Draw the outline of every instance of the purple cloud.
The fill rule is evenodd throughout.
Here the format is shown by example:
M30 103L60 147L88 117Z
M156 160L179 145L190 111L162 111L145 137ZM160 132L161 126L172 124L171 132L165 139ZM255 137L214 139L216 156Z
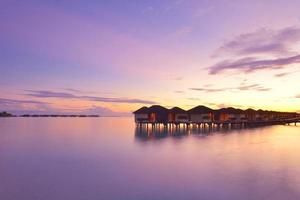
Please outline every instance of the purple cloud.
M185 91L178 90L173 92L176 92L174 93L183 94L184 92Z
M276 77L282 77L286 76L290 74L289 72L282 72L284 73L280 73L273 75Z
M1 109L2 109L14 114L18 114L35 113L41 113L45 111L48 111L53 109L51 105L51 103L39 101L31 100L24 100L12 99L0 98L0 103Z
M254 32L240 35L236 37L231 40L226 42L216 51L216 55L224 53L228 53L236 55L265 54L271 54L275 55L290 54L291 52L291 46L300 41L300 27L288 27L278 30L260 29Z
M268 91L272 89L268 88L267 88L259 84L249 84L241 83L240 85L236 87L218 88L205 88L207 87L199 88L190 88L190 90L199 91L201 91L211 93L215 92L232 91L238 90L241 91L251 91L251 90L255 91L259 91L263 92L264 91Z
M39 101L29 100L20 100L10 99L0 98L0 104L4 105L13 104L50 104L48 103Z
M102 116L130 116L131 114L132 113L122 112L117 112L105 107L99 106L93 106L91 107L86 109L78 113L82 114L86 114L89 115L94 114L98 114Z
M198 102L200 101L202 105L203 105L219 108L233 107L238 108L245 108L248 106L233 104L228 104L220 103L222 104L210 102L201 102L201 99L197 98L188 98L189 100L198 101ZM187 105L185 106L193 107L198 105L200 104L195 104L191 105Z
M220 88L216 89L208 88L188 88L191 90L197 91L212 92L219 92L224 91L230 89L228 88Z
M295 71L291 71L279 73L274 75L274 76L279 78L282 77L288 76L288 75L296 73L300 71L300 70L293 70Z
M138 103L143 104L155 104L158 102L147 100L145 100L133 98L116 98L108 97L88 96L81 96L75 95L71 93L59 92L50 91L38 90L27 90L25 91L30 92L25 95L29 96L41 98L53 98L72 99L77 99L91 101L102 102L121 103L125 103L134 104Z
M59 92L47 91L40 91L30 90L26 90L27 92L31 92L25 95L36 97L43 98L75 98L78 97L70 93Z
M9 112L17 115L30 114L84 114L98 114L102 116L126 116L130 115L130 113L122 112L116 112L108 108L100 106L93 106L86 108L82 108L78 107L72 108L66 106L64 109L60 109L50 106L50 103L38 101L30 100L20 100L12 99L0 98L0 105L3 110L9 111ZM30 105L29 107L26 105Z
M119 103L128 103L133 104L137 103L144 104L156 104L156 102L148 100L137 99L123 98L112 98L102 97L86 96L83 96L79 97L79 98L92 101L104 102Z
M300 55L296 55L294 56L271 59L261 59L251 58L249 57L231 61L229 60L220 62L210 67L209 68L209 73L212 74L217 74L227 70L235 70L243 72L251 72L259 70L268 69L279 69L283 68L287 65L298 63L300 63Z
M247 73L267 69L280 69L292 64L299 63L300 61L300 55L292 51L292 47L298 42L300 42L300 27L289 27L278 30L261 29L254 32L240 35L225 43L218 49L217 48L216 54L230 53L236 56L245 56L243 57L231 60L224 60L209 67L209 74L217 74L227 70L233 70ZM280 77L287 75L283 73L275 76ZM268 59L264 58L268 55Z
M269 88L265 88L267 87L262 86L259 84L253 84L249 85L241 84L242 85L238 87L235 89L242 90L248 90L263 91L268 91L272 89Z

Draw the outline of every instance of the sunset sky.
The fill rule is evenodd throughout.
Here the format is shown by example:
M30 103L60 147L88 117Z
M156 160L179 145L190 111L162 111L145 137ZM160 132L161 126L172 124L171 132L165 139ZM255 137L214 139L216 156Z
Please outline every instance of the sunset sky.
M144 105L160 104L168 107L177 106L187 109L200 104L215 108L230 106L245 108L258 108L283 111L300 111L300 0L294 0L156 0L104 0L40 1L28 0L24 1L0 0L0 109L18 114L25 113L90 113L104 115L124 115Z

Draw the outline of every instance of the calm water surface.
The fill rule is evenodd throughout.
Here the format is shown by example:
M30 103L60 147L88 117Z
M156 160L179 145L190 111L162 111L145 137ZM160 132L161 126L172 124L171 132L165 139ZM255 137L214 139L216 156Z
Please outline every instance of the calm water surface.
M223 200L231 199L258 200L262 199L279 200L300 200L300 127L290 126L273 126L261 128L204 133L197 134L192 131L186 134L167 134L159 133L147 135L137 132L132 118L1 118L0 123L0 199L7 200L95 200L124 199L135 200L147 199L151 200L160 199L204 199Z

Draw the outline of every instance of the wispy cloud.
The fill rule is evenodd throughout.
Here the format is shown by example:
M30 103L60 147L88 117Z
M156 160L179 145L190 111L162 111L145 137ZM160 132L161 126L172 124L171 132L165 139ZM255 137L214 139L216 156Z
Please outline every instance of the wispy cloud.
M286 76L290 74L290 72L282 72L284 73L280 73L273 75L276 77L282 77Z
M26 90L26 92L30 92L25 95L29 96L43 98L77 98L77 96L70 93L62 92L56 92L44 90Z
M251 57L244 58L236 60L226 60L218 63L210 67L209 68L209 73L212 74L217 74L227 70L236 70L241 72L245 72L247 73L265 69L280 69L292 64L300 63L300 55L296 55L294 56L271 59L258 59Z
M183 94L184 92L185 91L177 90L173 92L176 92L174 93Z
M139 104L137 103L144 104L156 104L156 102L148 100L145 100L133 98L118 98L108 97L88 96L83 96L75 95L71 93L59 92L44 90L27 90L26 91L30 93L25 94L28 96L42 98L52 98L71 99L77 99L90 101L103 102L120 103Z
M177 30L173 33L172 32L171 36L176 37L180 37L185 36L192 32L193 31L193 27L191 26L185 26L183 27L182 27Z
M235 87L231 87L217 88L204 87L196 88L188 88L191 90L197 91L201 91L211 93L217 92L232 91L237 91L235 90L242 91L260 91L260 92L272 90L269 88L267 88L259 84L247 84L243 82L239 86Z
M194 17L202 17L208 14L213 12L215 8L215 6L211 5L209 6L204 7L202 6L200 7L195 10Z
M188 100L197 101L197 103L193 105L187 105L193 107L198 105L201 104L209 107L218 108L234 107L237 108L247 108L247 106L240 105L234 104L228 104L220 103L206 102L202 102L200 98L188 98Z
M72 93L84 95L91 94L114 94L113 92L107 92L99 91L101 92L91 91L82 90L71 88L60 88L63 90L67 92L71 92Z
M179 81L183 80L183 78L181 77L173 77L172 80Z
M242 84L238 87L234 89L243 90L248 90L263 91L268 91L272 89L268 88L267 88L259 84L252 84L248 85Z
M0 98L0 104L4 105L3 104L9 105L7 104L50 104L48 103L39 101L29 100L20 100L12 99Z
M230 89L228 88L188 88L191 90L197 91L212 92L220 92Z
M117 112L112 110L112 109L106 107L100 106L96 106L94 105L90 107L85 109L73 109L67 110L67 113L80 114L88 114L86 115L97 114L103 116L127 116L131 114L132 113L124 112Z
M114 111L109 108L101 106L95 106L95 105L82 108L83 107L72 107L66 106L63 108L57 108L53 107L50 103L40 101L30 100L22 100L14 99L0 98L0 103L1 109L8 111L14 114L20 115L25 114L98 114L104 116L126 116L130 114L131 113L122 112L118 112Z
M242 34L237 36L231 40L226 42L217 50L215 55L219 54L228 53L236 55L264 54L272 54L277 55L288 54L292 53L291 46L300 41L300 27L288 27L279 30L261 29L251 33Z
M299 70L295 70L295 71L284 72L275 74L274 76L279 78L282 77L289 76L287 75L293 74L299 72Z
M78 93L86 93L86 92L76 89L68 88L64 88L65 91L73 92Z
M52 110L53 110L52 105L51 103L33 100L26 100L14 99L0 98L0 103L1 109L8 111L14 114L36 113L40 113L47 110L47 111Z
M300 54L293 49L300 40L300 27L288 27L279 30L261 29L254 32L240 35L225 43L220 47L217 50L213 56L230 54L234 56L234 59L229 59L221 61L209 67L209 74L218 74L229 70L247 73L256 71L269 69L270 70L285 68L291 66L289 65L300 63ZM287 74L279 74L278 77L283 76Z
M147 7L142 10L142 14L145 14L149 12L151 12L155 9L151 6L149 6Z

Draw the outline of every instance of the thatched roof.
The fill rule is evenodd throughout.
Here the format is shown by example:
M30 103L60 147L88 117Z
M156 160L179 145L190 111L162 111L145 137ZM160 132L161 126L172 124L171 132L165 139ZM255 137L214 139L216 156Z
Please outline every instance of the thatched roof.
M139 109L133 112L135 114L148 114L149 112L149 108L145 106L143 107L142 107Z
M245 113L249 114L253 114L256 113L256 110L249 108L245 110Z
M240 114L244 113L244 111L240 109L238 109L231 107L227 107L229 108L222 108L218 110L215 111L215 113L219 113L234 114Z
M178 107L174 107L168 111L171 113L182 114L186 114L187 112L187 111Z
M205 106L199 105L201 106L197 106L189 110L188 111L189 114L201 114L210 113L214 111L212 109Z
M164 114L168 112L168 109L162 106L158 105L154 105L150 107L149 106L148 111L151 113L164 113Z
M133 112L135 114L143 114L156 113L166 115L164 114L171 113L177 113L184 114L182 113L195 114L201 114L212 113L212 112L216 114L224 113L231 114L240 114L244 113L251 114L255 113L260 114L291 114L298 115L297 113L291 112L283 112L271 111L259 109L260 110L255 110L250 108L245 110L238 109L231 107L226 108L222 108L218 110L214 110L208 107L200 105L193 108L187 111L178 107L173 107L172 109L168 109L162 106L158 105L154 105L150 107L145 106Z

